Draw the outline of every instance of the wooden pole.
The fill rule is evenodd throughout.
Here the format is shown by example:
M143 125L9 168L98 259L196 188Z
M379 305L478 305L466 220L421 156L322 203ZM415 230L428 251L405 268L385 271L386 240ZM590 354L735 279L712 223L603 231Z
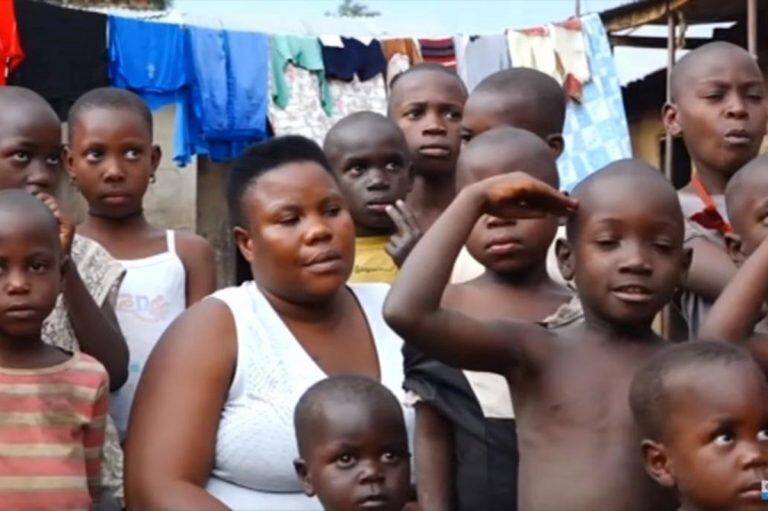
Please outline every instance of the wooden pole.
M667 65L666 88L666 101L669 102L672 100L671 93L671 76L672 68L675 63L675 54L676 48L675 33L676 25L674 12L668 10L667 17L667 24L668 28L667 39ZM666 133L665 138L665 146L664 173L668 180L672 180L673 144L673 138L671 134Z
M581 1L579 0L575 0L575 13L576 17L580 17L581 13Z
M748 31L747 36L748 50L753 57L757 60L758 56L757 41L757 0L747 0L747 27Z

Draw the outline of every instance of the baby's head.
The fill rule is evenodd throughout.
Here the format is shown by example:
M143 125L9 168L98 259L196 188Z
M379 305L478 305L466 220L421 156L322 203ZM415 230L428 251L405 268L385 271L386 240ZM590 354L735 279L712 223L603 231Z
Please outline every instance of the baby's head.
M58 234L58 224L52 213L40 200L23 190L1 190L0 198L0 335L21 341L39 341L43 321L54 308L60 289L64 260Z
M68 117L68 139L67 164L70 175L88 203L90 214L113 219L120 219L142 213L143 198L160 162L161 154L160 147L153 144L153 130L151 113L145 102L137 95L124 89L107 87L91 90L80 97L71 108Z
M546 143L531 132L511 127L498 127L478 135L465 145L459 158L457 170L457 188L460 189L492 176L518 171L523 171L557 189L559 182L554 154ZM471 255L491 272L509 277L521 276L537 270L544 272L546 267L546 254L557 230L557 219L550 216L538 219L526 219L506 220L484 214L476 223L466 243L467 248Z
M41 192L52 193L62 170L61 124L51 106L38 94L28 89L12 86L2 86L0 90L0 190L23 188L30 192Z
M294 420L299 456L295 463L296 471L307 495L316 495L327 511L355 511L369 509L388 511L401 511L410 497L410 458L407 435L401 407L394 395L379 383L365 376L334 376L318 382L306 391L296 406Z
M725 196L728 216L734 231L726 236L726 241L729 254L736 264L741 264L745 258L752 254L768 234L768 155L760 155L748 163L734 174L727 186Z
M682 213L675 190L659 171L639 160L629 159L615 162L589 176L576 187L571 195L579 201L579 208L569 219L567 226L567 240L558 240L557 254L562 274L567 280L573 278L587 316L604 323L638 332L649 326L654 317L672 298L677 287L681 285L690 263L690 251L683 247L684 230Z
M365 236L391 234L396 228L386 211L386 207L406 198L412 183L411 163L407 143L402 132L392 120L373 112L364 111L351 114L341 120L330 129L324 141L324 152L338 179L339 185L346 199L353 217L358 235Z
M768 112L765 103L765 88L764 77L755 60L745 49L731 43L719 41L704 45L688 53L673 67L671 87L672 99L663 109L664 123L669 133L682 136L698 171L710 172L724 176L726 180L741 167L756 156L765 135Z
M553 78L537 70L526 68L513 68L496 72L482 80L470 95L465 105L462 123L462 136L464 140L469 140L487 130L499 126L511 126L532 132L545 141L557 158L563 150L563 141L562 132L565 119L566 99L563 89Z
M765 510L768 506L761 498L761 481L768 479L768 385L763 374L748 352L739 347L724 342L691 341L669 346L657 352L635 376L630 388L630 404L642 438L642 449L647 472L659 483L677 491L683 510Z
M410 150L415 173L428 179L453 179L461 142L461 128L462 112L467 96L467 89L459 76L442 66L437 64L418 64L395 77L391 84L387 115L402 129Z

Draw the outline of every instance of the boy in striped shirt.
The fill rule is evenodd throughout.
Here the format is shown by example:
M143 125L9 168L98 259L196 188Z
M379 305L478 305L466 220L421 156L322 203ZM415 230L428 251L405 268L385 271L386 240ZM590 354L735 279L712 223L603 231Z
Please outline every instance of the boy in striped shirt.
M54 307L67 262L62 254L57 221L44 203L23 190L0 190L0 509L88 509L98 496L100 463L108 401L108 376L103 366L93 358L83 353L72 354L44 343L41 339L42 323Z

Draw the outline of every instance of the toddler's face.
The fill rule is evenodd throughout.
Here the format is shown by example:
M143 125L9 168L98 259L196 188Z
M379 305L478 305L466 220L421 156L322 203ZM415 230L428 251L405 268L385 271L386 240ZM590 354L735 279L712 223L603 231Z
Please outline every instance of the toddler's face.
M306 462L307 475L304 484L311 486L312 493L316 494L327 511L360 511L364 510L401 511L408 500L410 492L410 459L403 419L386 411L366 409L358 403L335 406L332 414L326 412L314 432Z
M667 406L670 411L664 433L664 447L672 480L686 509L707 510L711 509L739 511L768 509L768 501L761 500L760 481L768 479L768 386L763 375L755 365L735 362L730 364L709 364L705 367L692 367L670 376L666 384L672 388Z

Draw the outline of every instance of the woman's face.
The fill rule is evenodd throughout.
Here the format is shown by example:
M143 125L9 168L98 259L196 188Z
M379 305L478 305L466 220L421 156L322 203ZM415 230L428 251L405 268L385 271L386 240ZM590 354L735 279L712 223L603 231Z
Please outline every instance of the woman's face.
M244 215L247 220L247 227L236 230L237 243L244 257L249 261L254 279L260 287L268 293L294 303L314 303L332 297L346 282L351 272L354 259L354 225L342 195L330 173L314 162L293 162L281 166L267 172L250 184L242 199Z

